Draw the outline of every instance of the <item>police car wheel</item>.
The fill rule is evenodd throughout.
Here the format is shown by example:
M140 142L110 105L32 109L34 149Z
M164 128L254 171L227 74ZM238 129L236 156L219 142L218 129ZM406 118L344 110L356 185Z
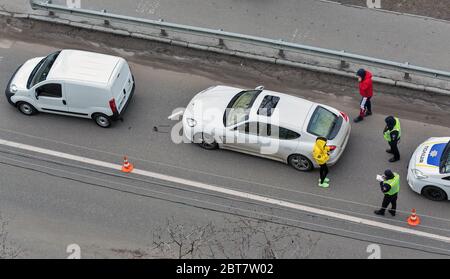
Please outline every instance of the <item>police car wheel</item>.
M437 187L433 186L425 186L422 191L422 195L423 195L427 198L434 201L443 201L447 200L447 194L441 189Z

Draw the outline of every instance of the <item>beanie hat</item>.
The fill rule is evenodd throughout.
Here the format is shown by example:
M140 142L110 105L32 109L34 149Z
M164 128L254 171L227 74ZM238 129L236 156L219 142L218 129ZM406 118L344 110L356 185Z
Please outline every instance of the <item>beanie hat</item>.
M384 175L385 175L387 179L391 179L395 177L394 173L389 169L387 169L386 171L385 169Z
M359 69L357 72L357 76L361 77L361 79L364 79L366 74L366 71L363 69Z
M393 116L389 116L385 118L385 123L386 121L387 126L390 130L393 129L396 123L396 121L394 117Z

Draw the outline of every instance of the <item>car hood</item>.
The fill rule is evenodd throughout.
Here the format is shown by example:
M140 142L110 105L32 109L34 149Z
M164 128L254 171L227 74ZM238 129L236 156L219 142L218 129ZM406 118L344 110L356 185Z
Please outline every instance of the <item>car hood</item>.
M223 127L223 116L228 105L233 97L238 93L242 91L242 89L232 87L224 86L215 86L201 92L196 95L191 101L187 107L185 111L185 117L187 117L195 119L199 125L211 125L215 127Z
M37 57L39 58L34 58L29 60L23 64L17 72L12 80L11 85L16 85L19 90L27 90L27 83L30 75L33 70L37 65L44 57Z
M450 140L450 137L445 137L443 138L431 138L426 141L419 146L416 150L414 155L415 163L415 168L426 174L439 174L439 167L441 158L444 150Z

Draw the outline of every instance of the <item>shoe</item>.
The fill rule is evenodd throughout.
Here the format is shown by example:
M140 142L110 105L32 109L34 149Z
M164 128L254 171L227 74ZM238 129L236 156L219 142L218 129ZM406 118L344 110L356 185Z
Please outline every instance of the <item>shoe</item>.
M353 122L357 123L363 120L363 117L359 116L353 120L355 121Z
M329 178L325 178L325 182L328 183L329 183L330 179Z
M318 186L324 188L328 188L329 186L330 185L326 182L322 183L323 184L319 183Z
M388 160L390 161L388 162L392 162L391 163L399 161L401 159L392 158Z
M388 210L389 214L390 213L394 218L396 214L396 211L391 209L392 210Z
M371 116L372 114L372 112L371 111L367 111L365 114L365 116Z
M376 210L373 212L377 215L379 215L384 216L385 214L386 213L382 210Z
M392 154L393 154L393 151L391 149L387 149L386 152Z

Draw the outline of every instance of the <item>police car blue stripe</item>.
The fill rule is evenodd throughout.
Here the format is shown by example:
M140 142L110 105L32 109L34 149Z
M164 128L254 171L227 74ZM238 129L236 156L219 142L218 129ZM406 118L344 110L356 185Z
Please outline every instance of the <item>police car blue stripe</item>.
M448 143L440 143L442 144L437 144L433 145L428 154L427 163L427 164L435 166L439 166L440 162L440 159L445 148L447 144Z

